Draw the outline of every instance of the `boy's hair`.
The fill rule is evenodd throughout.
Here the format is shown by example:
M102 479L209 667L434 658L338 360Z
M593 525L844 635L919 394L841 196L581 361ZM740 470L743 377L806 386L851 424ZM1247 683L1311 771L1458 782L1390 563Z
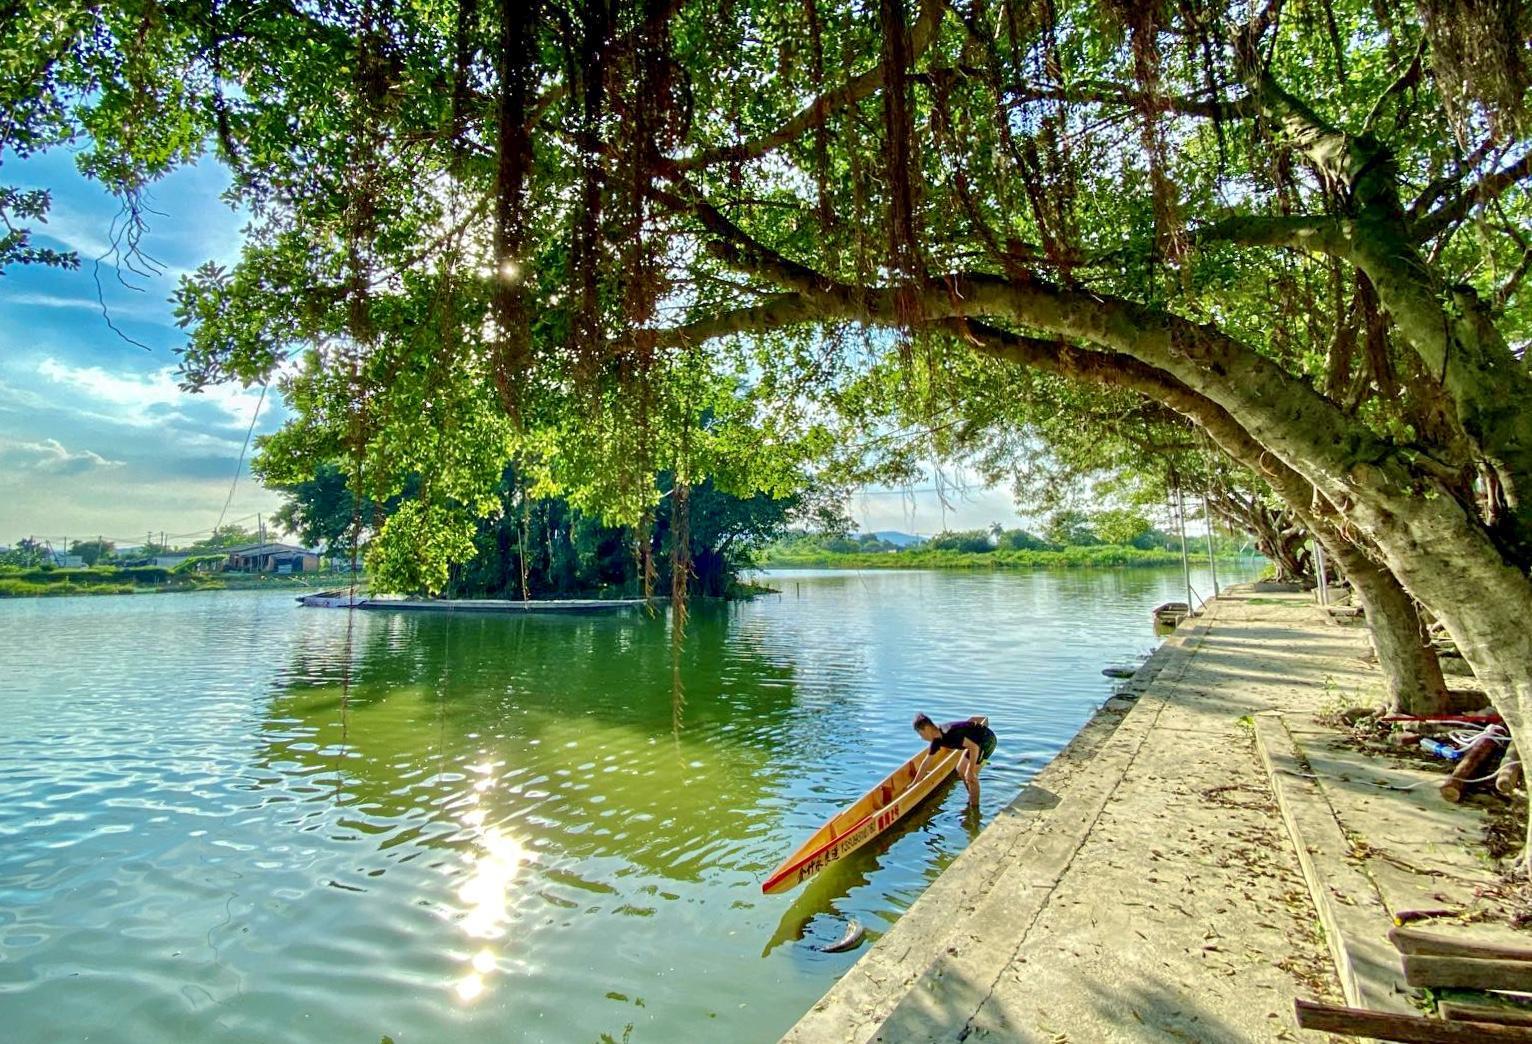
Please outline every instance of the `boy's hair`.
M935 724L927 714L923 713L918 713L913 720L913 728L918 731L927 726L935 727Z

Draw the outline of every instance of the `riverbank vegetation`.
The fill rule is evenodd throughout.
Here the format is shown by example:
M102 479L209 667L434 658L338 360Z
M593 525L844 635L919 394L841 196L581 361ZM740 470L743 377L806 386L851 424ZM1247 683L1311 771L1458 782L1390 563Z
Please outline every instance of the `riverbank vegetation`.
M345 585L350 579L344 574L292 574L288 575L215 573L153 567L122 567L98 565L80 568L30 568L0 567L0 598L84 595L109 595L217 590L313 589L324 583Z
M870 534L855 535L791 533L762 547L754 558L760 566L787 568L1011 568L1016 569L1145 566L1179 566L1182 562L1180 539L1153 526L1147 517L1132 510L1119 509L1093 513L1071 510L1058 511L1048 519L1042 537L1020 528L1006 529L996 522L986 529L942 532L927 539L907 538L899 544ZM1215 533L1187 538L1187 556L1201 562L1210 553L1222 559L1251 553L1249 542Z
M1077 547L1052 550L1014 550L993 548L984 552L974 552L920 548L900 552L844 553L766 548L758 558L761 566L785 568L918 569L976 569L999 568L1022 569L1145 566L1181 566L1180 552L1115 545L1100 545L1093 547Z
M187 384L278 382L295 419L264 453L304 469L333 461L359 493L393 508L371 532L366 557L379 574L437 591L476 553L476 525L503 510L497 487L513 461L531 488L641 534L690 525L691 491L706 481L740 498L790 496L809 474L877 479L909 461L977 457L1024 486L1060 454L1128 446L1179 515L1190 496L1294 549L1306 534L1353 583L1400 706L1431 711L1443 695L1425 625L1440 623L1519 738L1532 721L1532 374L1527 367L1531 208L1526 5L1370 2L1210 4L813 2L373 5L323 1L305 6L255 4L232 27L214 10L133 3L29 8L12 32L5 144L26 152L78 140L81 167L122 198L129 264L154 179L211 151L234 173L228 196L252 218L239 263L192 272L178 291ZM9 262L70 264L26 241L48 198L7 191ZM681 605L692 575L689 540L670 541L672 593ZM638 539L638 572L651 587L653 542Z

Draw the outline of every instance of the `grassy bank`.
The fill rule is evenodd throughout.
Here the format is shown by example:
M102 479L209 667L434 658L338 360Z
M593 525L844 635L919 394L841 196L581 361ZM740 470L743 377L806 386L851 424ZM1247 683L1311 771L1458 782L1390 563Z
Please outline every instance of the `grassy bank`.
M344 574L309 574L285 575L178 572L161 567L125 567L99 566L90 568L58 568L0 569L0 598L136 594L215 590L254 590L317 589L322 586L339 586L350 582Z
M1100 545L1049 550L1020 550L996 549L981 553L942 549L912 549L895 552L849 553L816 552L812 553L769 553L761 557L760 566L771 568L920 569L1025 569L1151 567L1180 566L1180 551L1148 550L1128 546ZM1206 560L1206 556L1193 553L1193 563Z

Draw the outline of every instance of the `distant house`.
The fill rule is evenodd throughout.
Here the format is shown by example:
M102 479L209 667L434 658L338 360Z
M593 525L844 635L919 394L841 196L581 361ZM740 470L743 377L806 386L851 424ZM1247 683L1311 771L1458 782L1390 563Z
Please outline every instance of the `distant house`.
M223 571L250 573L274 573L283 574L319 571L320 559L318 553L298 546L276 543L263 543L227 549Z

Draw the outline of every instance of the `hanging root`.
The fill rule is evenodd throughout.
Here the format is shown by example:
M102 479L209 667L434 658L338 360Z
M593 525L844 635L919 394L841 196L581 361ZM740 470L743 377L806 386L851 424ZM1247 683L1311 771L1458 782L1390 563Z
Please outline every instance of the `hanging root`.
M1527 128L1526 92L1532 84L1532 71L1523 52L1527 36L1526 5L1515 0L1416 0L1430 45L1432 65L1445 110L1461 143L1470 137L1475 107L1482 109L1492 136L1503 140L1515 137Z

